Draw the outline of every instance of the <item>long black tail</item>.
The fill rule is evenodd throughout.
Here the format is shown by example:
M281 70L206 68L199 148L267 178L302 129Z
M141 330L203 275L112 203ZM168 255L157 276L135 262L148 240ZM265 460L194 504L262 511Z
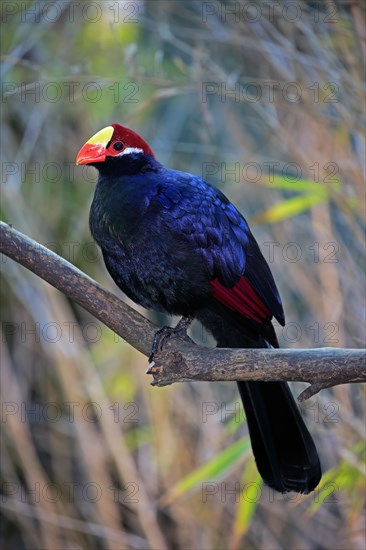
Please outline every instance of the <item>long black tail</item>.
M296 404L287 384L280 382L237 382L245 411L254 455L259 472L266 484L280 492L295 491L301 493L308 493L316 488L321 478L321 468L316 448L311 436L306 427Z
M237 382L245 411L254 455L259 472L267 485L280 492L295 491L301 493L308 493L316 488L321 478L321 467L315 445L287 384L280 382ZM268 346L263 337L249 325L245 326L244 319L218 304L214 304L210 309L201 310L197 317L216 339L218 347L258 348ZM268 333L263 336L274 345L278 345L273 327L270 323L266 328Z

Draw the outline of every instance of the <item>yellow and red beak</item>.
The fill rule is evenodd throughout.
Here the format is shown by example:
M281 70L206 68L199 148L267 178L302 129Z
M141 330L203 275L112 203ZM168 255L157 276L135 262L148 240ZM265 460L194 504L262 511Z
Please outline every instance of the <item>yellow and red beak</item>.
M98 132L89 139L83 146L80 150L76 158L76 165L84 165L97 163L105 161L107 154L106 148L108 144L111 140L114 132L114 128L112 126L108 126Z

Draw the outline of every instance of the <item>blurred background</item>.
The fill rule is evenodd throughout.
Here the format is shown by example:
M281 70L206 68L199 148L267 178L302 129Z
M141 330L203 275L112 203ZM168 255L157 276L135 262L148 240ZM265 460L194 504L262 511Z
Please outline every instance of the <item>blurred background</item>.
M365 347L364 199L365 151L364 120L365 5L362 1L296 2L150 1L60 1L54 2L2 2L2 118L1 131L2 175L1 219L61 255L114 293L121 295L107 273L87 226L96 175L92 168L74 166L75 156L88 137L114 121L131 127L150 143L158 159L169 167L200 174L223 190L245 215L271 267L285 305L286 327L277 327L282 347ZM365 451L365 389L359 385L346 385L323 391L300 406L318 447L325 474L319 489L309 496L279 495L261 485L252 457L245 422L234 384L187 383L161 389L151 387L145 373L148 360L52 287L4 256L1 260L2 370L1 547L9 549L238 549L364 549ZM197 340L212 346L210 338L196 325L192 333ZM171 321L145 312L156 323ZM295 384L292 389L297 396L305 385Z

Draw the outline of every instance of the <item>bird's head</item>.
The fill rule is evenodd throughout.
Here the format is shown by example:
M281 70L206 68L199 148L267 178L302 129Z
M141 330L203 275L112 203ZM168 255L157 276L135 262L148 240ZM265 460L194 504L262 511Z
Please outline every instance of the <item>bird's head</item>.
M153 152L147 143L137 134L133 131L127 128L117 124L112 124L99 131L88 140L80 150L76 158L76 165L92 165L101 168L101 163L114 164L124 159L135 157L139 155L154 157Z

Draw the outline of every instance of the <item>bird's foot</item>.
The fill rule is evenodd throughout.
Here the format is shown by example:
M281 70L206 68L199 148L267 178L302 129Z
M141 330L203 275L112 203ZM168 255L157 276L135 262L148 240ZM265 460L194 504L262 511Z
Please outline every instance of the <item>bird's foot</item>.
M153 363L153 357L157 352L162 350L164 345L169 338L176 337L182 335L186 335L187 330L191 324L194 318L192 315L188 317L182 317L182 318L175 327L171 327L165 326L158 330L155 334L149 359L149 364Z

